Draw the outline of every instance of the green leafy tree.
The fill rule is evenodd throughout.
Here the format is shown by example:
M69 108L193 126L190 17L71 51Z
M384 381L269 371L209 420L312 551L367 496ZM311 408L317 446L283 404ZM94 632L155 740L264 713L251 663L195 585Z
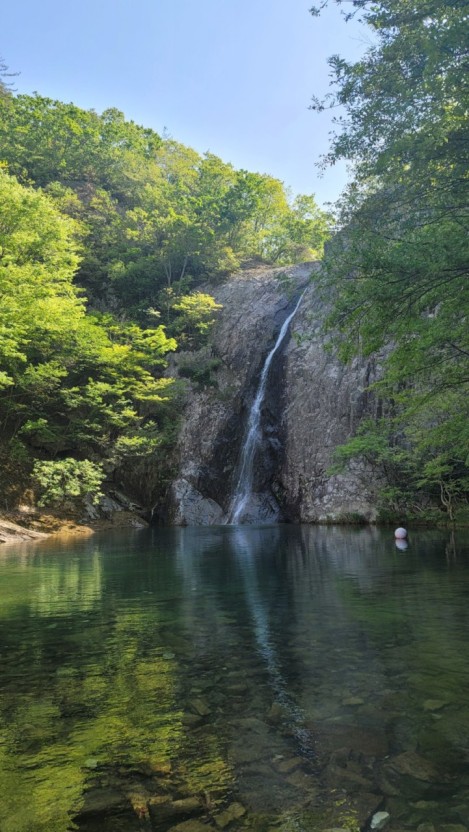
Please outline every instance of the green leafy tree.
M336 56L331 59L335 89L328 101L313 103L316 110L328 106L343 108L326 162L347 159L353 163L355 178L339 204L338 223L340 230L329 247L324 278L325 291L334 304L329 324L340 333L342 353L345 358L359 351L369 355L387 345L383 379L378 386L379 394L395 404L402 432L422 465L421 486L427 487L436 479L426 460L438 458L446 479L464 483L467 470L469 357L467 318L469 312L467 170L469 88L467 72L467 45L469 38L469 19L466 0L412 2L408 0L352 1L350 15L357 14L373 29L373 42L361 60L351 64Z
M156 308L163 288L184 292L184 280L194 287L211 280L217 281L254 257L267 262L290 262L300 257L319 256L322 249L321 214L315 206L313 228L311 210L303 211L301 200L291 203L282 183L268 175L239 171L209 152L203 156L172 139L162 139L156 133L126 120L118 110L110 109L101 114L36 95L20 95L0 104L0 158L21 181L45 189L62 212L69 215L78 223L76 230L81 242L81 260L76 279L85 289L92 303L100 308L113 306L144 325L147 308Z
M223 306L217 303L212 296L199 292L194 292L180 298L172 305L172 309L179 314L173 326L174 331L182 334L184 345L194 349L205 343L216 319L216 315Z
M0 99L6 100L12 93L12 83L10 79L16 76L19 73L14 73L10 72L7 65L4 61L2 57L0 57Z
M173 380L162 376L166 366L165 355L176 348L176 341L166 336L164 327L142 329L136 324L118 322L110 315L87 314L81 293L72 282L79 260L74 239L75 223L58 212L51 199L38 191L20 185L13 177L0 172L0 298L2 313L0 332L0 384L5 389L0 404L2 439L23 463L31 467L35 457L49 456L60 469L64 457L76 459L76 466L88 466L88 459L122 460L126 436L133 437L138 430L149 432L148 423L155 441L147 445L147 456L162 445L168 419L167 410L172 393ZM122 447L115 453L118 439Z
M73 332L84 314L84 305L71 281L79 263L76 247L73 243L73 225L69 219L60 215L48 199L39 193L22 187L11 177L0 171L0 293L2 312L0 331L0 384L5 387L13 385L17 374L27 363L28 353L38 348L47 353L47 345L61 332L64 342L73 338ZM52 372L50 383L53 387L56 373ZM42 381L47 385L47 372Z
M101 486L104 479L104 474L101 466L88 460L77 460L70 457L59 461L37 461L34 466L33 478L39 489L39 506L63 506L69 503L76 504L83 504L87 499L96 504L102 495Z
M11 102L7 101L0 108L0 146L2 159L8 163L11 172L42 187L57 180L74 188L86 202L95 187L103 187L113 195L123 201L132 201L142 186L141 168L146 164L148 177L152 176L152 159L162 140L157 134L126 120L122 113L115 109L106 110L102 115L37 95L18 95Z

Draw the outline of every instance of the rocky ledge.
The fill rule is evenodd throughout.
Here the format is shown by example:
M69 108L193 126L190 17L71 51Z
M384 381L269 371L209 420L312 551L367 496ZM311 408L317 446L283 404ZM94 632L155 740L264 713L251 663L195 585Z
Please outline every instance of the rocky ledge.
M8 543L12 542L16 543L21 542L26 542L38 540L48 537L47 533L36 531L6 519L0 517L0 543Z
M16 510L0 516L0 544L15 544L39 542L51 537L80 536L90 535L97 531L119 527L144 527L148 525L140 516L133 512L124 510L116 511L107 517L100 517L95 519L66 516L62 513L45 513L29 507L21 507Z

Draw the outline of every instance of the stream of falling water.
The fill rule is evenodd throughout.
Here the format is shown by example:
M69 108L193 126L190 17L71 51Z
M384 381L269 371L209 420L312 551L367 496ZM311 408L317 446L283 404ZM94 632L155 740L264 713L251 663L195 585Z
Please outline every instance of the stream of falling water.
M236 524L240 522L252 496L255 454L262 435L261 424L261 412L266 390L268 376L272 361L276 353L282 344L288 331L289 326L299 307L305 293L306 288L301 295L294 309L283 323L275 344L266 359L261 375L258 389L251 408L241 455L238 480L232 499L228 516L229 524Z

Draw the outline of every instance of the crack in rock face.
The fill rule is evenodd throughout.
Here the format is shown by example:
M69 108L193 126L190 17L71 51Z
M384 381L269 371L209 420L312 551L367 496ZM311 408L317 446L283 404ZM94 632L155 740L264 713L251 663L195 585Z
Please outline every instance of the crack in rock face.
M353 434L364 415L372 415L376 405L366 389L377 373L371 362L357 361L346 368L327 350L321 329L325 311L309 278L318 265L309 263L285 269L264 268L240 273L212 291L217 302L223 306L215 327L211 345L189 356L194 364L217 363L207 384L190 384L178 442L178 470L169 492L167 518L176 525L217 525L232 522L255 523L340 521L348 518L373 520L374 477L357 463L341 474L329 474L335 449ZM241 510L233 520L233 497L239 482L250 414L262 381L262 372L270 355L271 360L260 407L257 440L252 453L249 492ZM278 349L274 351L279 335L306 285L303 299ZM188 358L175 356L172 372L178 372L178 363ZM284 291L286 273L292 294Z

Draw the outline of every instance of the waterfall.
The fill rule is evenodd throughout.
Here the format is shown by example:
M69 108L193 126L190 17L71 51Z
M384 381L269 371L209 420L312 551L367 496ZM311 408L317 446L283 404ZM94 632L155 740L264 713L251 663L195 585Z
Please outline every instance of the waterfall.
M261 375L259 385L250 412L240 459L238 480L231 503L228 522L234 524L239 523L252 495L255 453L262 436L261 425L261 412L266 390L268 374L274 356L282 344L287 333L289 326L299 307L306 290L304 290L291 314L287 317L282 326L274 346L267 356Z

